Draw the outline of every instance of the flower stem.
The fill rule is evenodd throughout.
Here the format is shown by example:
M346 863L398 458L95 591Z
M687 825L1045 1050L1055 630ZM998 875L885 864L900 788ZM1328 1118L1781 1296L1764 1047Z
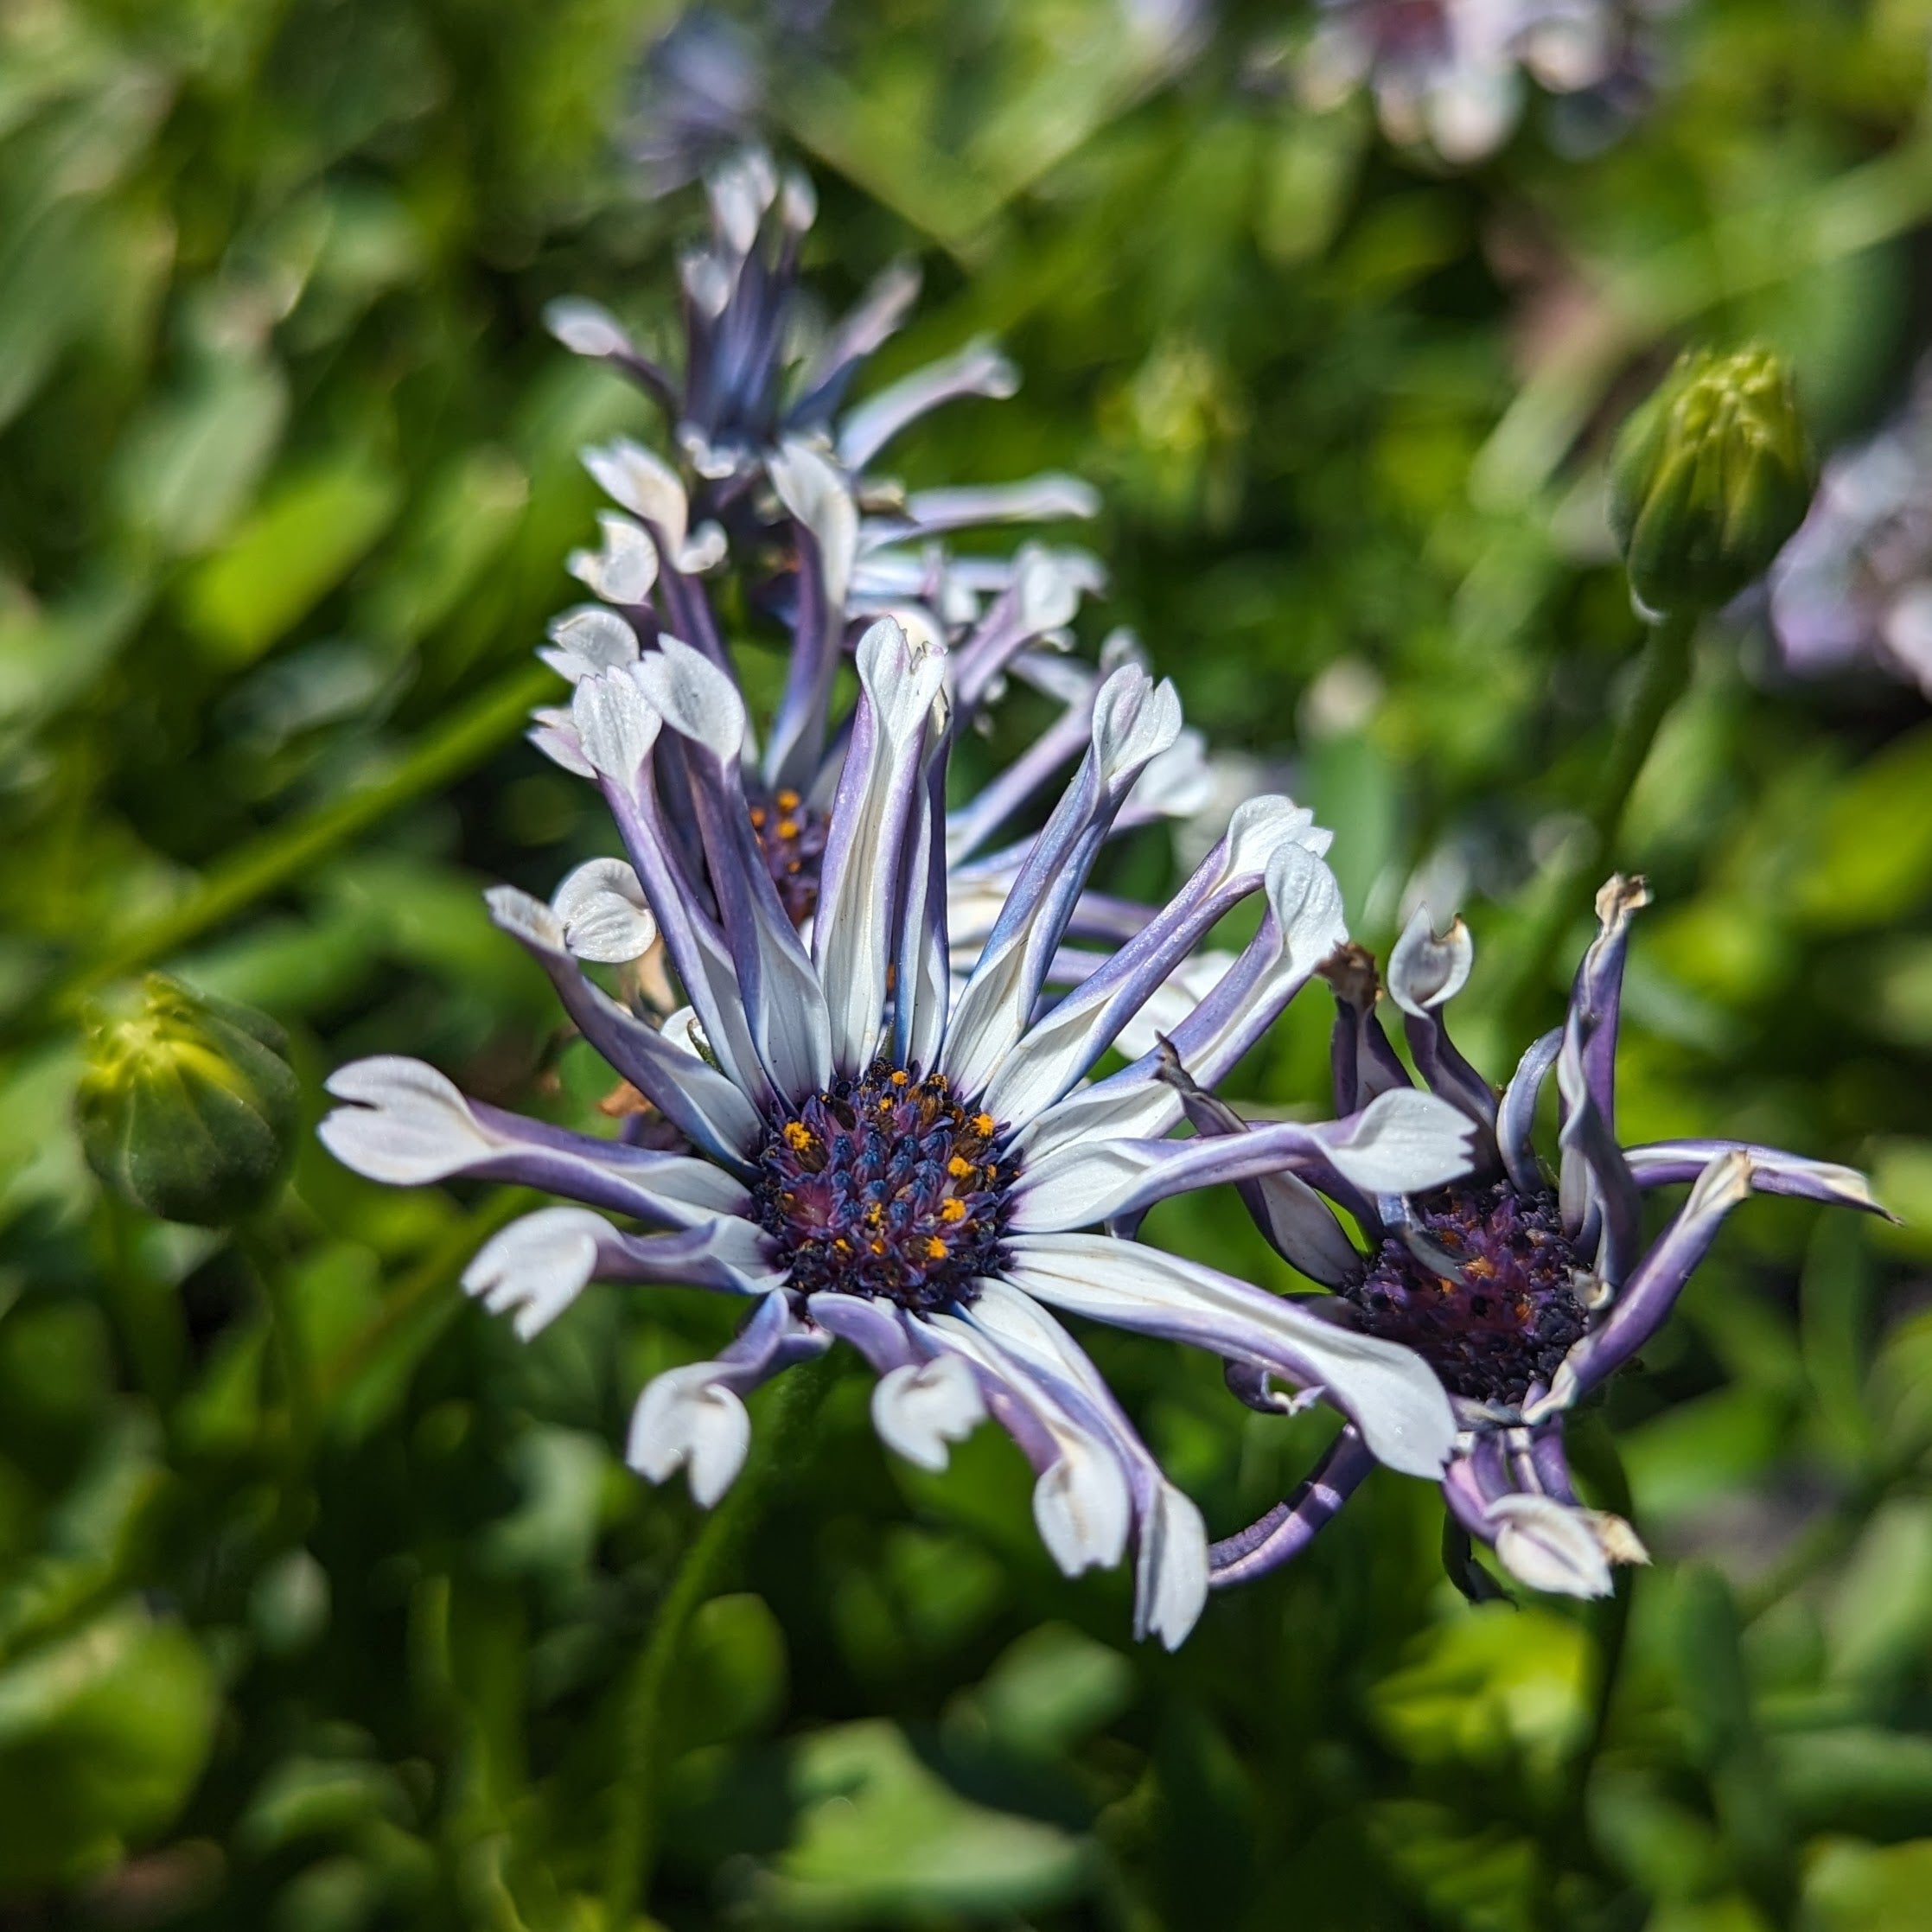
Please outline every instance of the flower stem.
M758 1519L802 1461L812 1423L837 1370L828 1355L786 1373L773 1392L772 1411L756 1436L745 1470L687 1546L622 1693L619 1753L605 1862L603 1924L607 1932L628 1932L639 1903L647 1895L655 1852L658 1804L674 1744L664 1737L665 1693L692 1618L725 1580Z
M1500 1009L1534 1027L1547 999L1549 972L1565 934L1578 915L1581 898L1600 883L1636 781L1655 744L1662 723L1688 685L1691 670L1691 645L1699 615L1693 610L1669 614L1652 626L1643 645L1630 704L1616 730L1581 833L1566 843L1563 853L1540 883L1540 902L1514 953L1514 968L1499 998Z

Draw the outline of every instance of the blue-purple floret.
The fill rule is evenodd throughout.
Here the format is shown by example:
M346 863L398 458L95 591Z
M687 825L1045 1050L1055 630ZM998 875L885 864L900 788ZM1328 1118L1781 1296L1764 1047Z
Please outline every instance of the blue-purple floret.
M1586 1328L1586 1313L1576 1290L1588 1272L1564 1231L1558 1203L1551 1192L1520 1196L1508 1181L1484 1184L1456 1183L1413 1203L1419 1242L1386 1237L1361 1281L1342 1286L1363 1329L1421 1353L1452 1395L1505 1405L1520 1404L1533 1382L1546 1382Z
M1008 1190L1017 1172L1017 1163L999 1152L998 1122L960 1105L943 1076L915 1073L880 1061L859 1079L839 1079L775 1131L759 1157L753 1190L756 1219L775 1238L792 1293L800 1297L826 1291L889 1300L909 1311L924 1313L972 1303L980 1278L998 1275L1004 1267Z

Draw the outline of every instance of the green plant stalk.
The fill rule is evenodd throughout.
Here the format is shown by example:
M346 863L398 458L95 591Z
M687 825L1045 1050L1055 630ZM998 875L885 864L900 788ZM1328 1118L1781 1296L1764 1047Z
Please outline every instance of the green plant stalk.
M690 1622L701 1605L718 1591L761 1515L803 1459L811 1425L837 1370L832 1357L825 1356L789 1371L774 1389L770 1412L756 1435L745 1469L687 1546L622 1693L617 1769L613 1789L613 1814L606 1851L603 1923L608 1932L627 1932L647 1890L656 1848L657 1809L668 1756L662 1739L666 1691Z
M1498 999L1499 1010L1533 1028L1540 1023L1547 998L1549 971L1565 934L1587 906L1584 896L1599 885L1633 790L1667 716L1689 685L1692 646L1699 613L1688 611L1671 614L1653 625L1645 641L1629 705L1616 729L1582 832L1568 842L1556 863L1538 883L1541 901L1514 953L1514 968Z
M253 839L213 867L183 902L112 938L97 955L77 964L34 1004L29 1018L68 1016L85 996L104 984L176 952L201 934L313 869L321 861L400 808L445 786L486 758L521 729L532 707L556 685L555 674L532 663L497 681L439 723L384 775Z

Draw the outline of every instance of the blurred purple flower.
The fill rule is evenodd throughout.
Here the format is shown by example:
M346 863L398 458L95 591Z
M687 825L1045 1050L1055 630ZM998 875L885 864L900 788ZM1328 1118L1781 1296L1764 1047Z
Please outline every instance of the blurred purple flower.
M1389 138L1404 145L1431 147L1446 161L1461 165L1479 161L1507 140L1522 112L1525 75L1549 92L1591 109L1592 120L1614 124L1638 111L1647 98L1651 57L1648 29L1666 6L1637 0L1322 0L1322 16L1302 63L1304 88L1317 105L1336 100L1365 84L1373 90L1380 122Z
M1770 621L1784 663L1801 675L1823 675L1867 662L1913 682L1932 698L1932 364L1921 369L1907 407L1875 437L1833 456L1826 463L1808 516L1773 565L1769 582Z
M1324 832L1285 798L1252 799L1176 897L1055 1000L1046 992L1096 853L1145 773L1182 732L1176 696L1131 663L1110 673L1084 713L1078 771L1024 853L963 985L952 971L944 798L953 723L945 647L882 618L858 646L859 686L825 835L819 889L807 940L775 888L744 775L749 718L736 684L711 656L670 636L578 663L571 711L549 730L604 793L629 857L580 868L547 904L507 887L488 895L493 915L542 965L581 1033L683 1136L675 1152L578 1134L472 1101L424 1063L386 1056L339 1069L323 1141L357 1172L405 1186L462 1175L534 1186L584 1205L542 1208L495 1235L465 1273L468 1290L534 1335L592 1281L684 1284L747 1298L750 1317L720 1356L658 1376L636 1405L628 1455L654 1481L685 1467L699 1502L714 1502L743 1465L749 1427L742 1397L782 1368L847 1340L879 1373L871 1412L883 1442L926 1469L990 1413L1033 1462L1039 1532L1068 1574L1138 1552L1136 1629L1176 1645L1196 1620L1209 1580L1200 1513L1166 1478L1055 1309L1206 1349L1336 1406L1366 1452L1408 1472L1436 1475L1456 1435L1448 1400L1420 1355L1203 1266L1094 1229L1111 1215L1211 1180L1202 1151L1378 1198L1438 1186L1467 1170L1477 1130L1452 1105L1417 1092L1385 1093L1337 1125L1271 1126L1231 1141L1170 1140L1185 1110L1157 1051L1097 1081L1094 1067L1229 910L1259 896L1262 921L1247 947L1173 1017L1170 1048L1211 1082L1249 1049L1345 936ZM690 1005L657 1029L586 977L582 961L632 959L658 934Z
M1441 937L1419 912L1392 953L1387 985L1425 1087L1463 1113L1476 1138L1473 1170L1446 1187L1419 1194L1362 1190L1307 1174L1274 1173L1238 1151L1255 1136L1224 1104L1192 1088L1176 1060L1169 1068L1202 1140L1202 1176L1240 1179L1251 1213L1278 1252L1335 1293L1304 1303L1357 1332L1409 1346L1438 1374L1455 1406L1459 1434L1442 1484L1453 1519L1529 1586L1590 1597L1610 1591L1610 1564L1648 1559L1628 1523L1578 1502L1565 1462L1564 1416L1657 1333L1731 1209L1754 1189L1878 1210L1862 1175L1843 1167L1741 1142L1691 1138L1620 1147L1614 1133L1614 1070L1621 987L1629 920L1648 899L1642 882L1612 877L1597 897L1600 930L1578 970L1566 1022L1532 1046L1500 1097L1451 1043L1442 1011L1469 975L1474 948L1460 921ZM1338 1509L1379 1458L1350 1424L1296 1494L1247 1531L1215 1546L1215 1584L1242 1581L1294 1557ZM1351 945L1324 968L1340 1003L1333 1049L1337 1110L1349 1115L1411 1085L1374 1011L1378 991L1373 959ZM1530 1143L1540 1092L1553 1068L1558 1082L1559 1165L1553 1181ZM1642 1196L1648 1189L1686 1183L1689 1198L1654 1242L1642 1240ZM1237 1392L1262 1409L1295 1406L1245 1368L1229 1372ZM1344 1234L1322 1195L1349 1211L1374 1243L1364 1255Z
M819 571L836 604L873 613L915 598L948 625L966 622L1014 580L1006 558L949 557L940 539L988 526L1091 517L1099 505L1094 489L1080 479L1051 472L1011 483L907 492L871 468L893 439L934 408L962 397L1010 398L1018 385L1013 365L989 342L979 339L847 406L846 394L863 365L898 328L919 291L919 275L908 263L889 268L851 312L828 328L816 328L800 271L801 243L815 216L815 195L802 174L781 174L763 152L741 152L706 177L711 238L682 260L684 351L675 371L647 355L609 310L579 297L552 303L545 321L565 347L628 375L664 408L678 456L675 466L627 441L586 456L596 481L644 526L665 564L689 577L717 567L730 542L751 545L794 523L813 532ZM1080 559L1089 590L1100 581L1097 564Z

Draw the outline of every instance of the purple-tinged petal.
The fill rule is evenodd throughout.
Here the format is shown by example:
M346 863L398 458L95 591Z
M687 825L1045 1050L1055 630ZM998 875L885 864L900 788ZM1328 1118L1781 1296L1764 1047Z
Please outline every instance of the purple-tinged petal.
M679 854L679 839L662 813L650 767L663 720L645 698L632 670L585 676L577 685L571 708L572 723L585 758L594 767L676 970L722 1069L761 1110L775 1098L753 1046L735 965Z
M801 422L819 421L833 407L854 370L894 334L918 295L921 279L915 265L902 262L890 265L877 277L856 306L831 330L800 379L800 396L793 413ZM848 469L858 469L865 459L841 457Z
M1136 1563L1135 1636L1157 1634L1170 1650L1176 1648L1196 1623L1207 1597L1208 1564L1205 1527L1196 1506L1167 1479L1084 1350L1063 1328L1028 1297L1003 1281L986 1281L968 1318L1063 1402L1076 1417L1107 1440L1126 1474L1132 1499Z
M999 1119L1022 1127L1068 1093L1221 919L1263 885L1276 861L1311 870L1322 864L1304 849L1312 814L1280 797L1249 800L1236 810L1226 834L1172 901L1130 940L1023 1034L985 1088L985 1106Z
M1559 1202L1565 1228L1584 1254L1596 1250L1595 1272L1614 1290L1620 1287L1636 1258L1642 1241L1642 1208L1639 1193L1621 1151L1602 1118L1584 1073L1585 1045L1577 1015L1572 1011L1557 1061L1558 1085L1568 1106L1559 1135Z
M825 755L830 698L842 653L845 614L858 532L858 513L845 478L826 457L807 443L788 441L768 465L774 488L794 520L800 566L793 641L785 690L775 719L764 769L766 786L807 791Z
M735 1084L704 1062L688 1054L634 1016L593 984L563 949L564 929L552 910L511 887L499 887L486 895L494 922L524 944L551 979L568 1014L600 1055L697 1146L746 1179L751 1171L743 1158L762 1138L765 1123Z
M512 1312L518 1336L528 1341L564 1311L590 1281L677 1285L744 1295L768 1293L777 1285L759 1228L736 1216L720 1217L685 1231L643 1238L623 1234L597 1215L574 1206L540 1209L509 1224L483 1246L463 1272L462 1286L493 1313Z
M1498 1105L1496 1135L1502 1158L1511 1183L1522 1194L1540 1193L1545 1184L1532 1138L1535 1116L1543 1083L1556 1062L1565 1037L1565 1029L1555 1027L1526 1050Z
M950 1444L964 1440L985 1418L988 1411L972 1369L958 1355L940 1355L918 1363L903 1363L887 1371L875 1387L870 1407L875 1429L884 1445L921 1468L937 1474L947 1466Z
M1225 1077L1267 1030L1343 935L1340 894L1330 871L1290 847L1277 854L1264 885L1265 913L1259 930L1215 986L1168 1036L1169 1046L1198 1081L1209 1088ZM1016 1137L1016 1147L1028 1162L1040 1161L1062 1149L1115 1138L1151 1138L1167 1133L1182 1118L1181 1097L1164 1079L1164 1056L1157 1049L1119 1073L1068 1094Z
M1015 559L1012 580L958 648L953 675L955 702L962 717L971 717L1021 651L1040 637L1060 630L1072 621L1090 577L1078 552L1057 552L1039 545L1023 545Z
M542 311L545 328L567 349L587 359L609 362L638 383L670 414L675 414L678 405L677 386L668 373L638 349L621 324L602 306L583 298L564 296L550 302Z
M1688 1138L1657 1141L1624 1149L1625 1158L1639 1188L1645 1189L1693 1181L1711 1162L1727 1153L1741 1153L1750 1158L1753 1191L1787 1196L1846 1206L1894 1219L1872 1194L1868 1178L1855 1169L1749 1143L1720 1139Z
M1375 1459L1352 1425L1345 1426L1310 1475L1290 1496L1247 1528L1210 1546L1211 1585L1217 1589L1252 1580L1298 1556L1337 1513L1375 1464Z
M877 1374L883 1375L906 1363L915 1363L926 1358L909 1336L907 1315L891 1302L822 1291L808 1297L805 1309L813 1322L862 1354Z
M711 1508L730 1486L743 1465L749 1438L749 1424L742 1397L789 1366L824 1352L831 1337L795 1317L785 1290L768 1292L736 1339L715 1359L666 1371L645 1387L634 1412L625 1457L630 1466L651 1481L661 1483L680 1467L686 1468L693 1500L702 1508Z
M1337 1013L1331 1041L1331 1064L1337 1113L1347 1114L1358 1111L1381 1093L1411 1087L1410 1078L1386 1035L1374 1011L1380 987L1373 955L1342 934L1334 952L1318 968L1337 999Z
M951 356L923 367L881 390L847 412L840 424L838 441L838 460L849 473L860 472L895 436L913 422L947 401L966 397L1011 398L1018 387L1018 375L1011 362L987 340L975 339Z
M1247 1180L1279 1171L1299 1174L1319 1186L1336 1181L1368 1196L1405 1196L1438 1187L1469 1172L1476 1127L1460 1109L1432 1094L1406 1090L1380 1095L1362 1113L1336 1124L1284 1123L1250 1128L1244 1133L1186 1139L1119 1139L1070 1147L1023 1170L1011 1193L1013 1227L1030 1234L1061 1232L1138 1214L1175 1194Z
M1043 1234L1014 1238L1007 1278L1040 1301L1122 1328L1210 1349L1223 1357L1269 1369L1301 1386L1322 1386L1328 1400L1356 1423L1379 1460L1405 1473L1436 1476L1453 1443L1457 1428L1447 1397L1432 1372L1412 1351L1322 1320L1300 1306L1195 1263L1132 1243L1094 1234Z
M327 1091L352 1104L335 1109L318 1127L318 1136L339 1160L363 1176L395 1185L418 1185L460 1175L518 1183L658 1224L687 1227L748 1209L750 1197L738 1182L717 1164L580 1135L472 1100L435 1069L420 1062L391 1055L350 1062L328 1077Z
M959 997L947 1030L942 1068L959 1091L975 1097L985 1088L1024 1030L1065 928L1119 807L1145 764L1173 742L1181 726L1180 705L1170 684L1157 685L1137 667L1125 666L1107 680L1096 698L1089 750L1075 778L1031 847L976 968Z
M1615 1138L1615 1064L1619 1028L1621 992L1629 927L1636 913L1650 902L1651 895L1643 878L1613 876L1597 892L1595 908L1600 928L1581 962L1572 990L1570 1011L1581 1023L1584 1079L1607 1132Z
M631 673L648 702L684 740L711 882L717 894L752 1043L772 1087L793 1103L826 1087L831 1069L831 1031L824 991L793 923L783 909L756 840L738 761L746 730L743 701L729 679L698 653L669 637Z
M928 489L909 495L902 515L866 524L861 533L860 546L863 551L995 522L1030 522L1090 518L1098 513L1099 497L1092 486L1075 477L1057 473L1045 473L1034 477L1001 484Z
M1033 1501L1036 1527L1055 1563L1069 1577L1092 1567L1111 1568L1119 1562L1132 1524L1133 1506L1129 1481L1114 1448L1102 1435L1077 1419L1054 1391L980 1326L963 1317L940 1314L921 1324L921 1338L934 1350L946 1349L961 1357L976 1371L989 1410L1029 1457L1037 1473Z
M952 909L946 854L946 787L953 728L943 720L928 731L906 851L893 1002L894 1047L899 1066L928 1068L938 1063L949 1016L951 978L949 930Z
M1533 1423L1546 1414L1562 1409L1623 1364L1657 1332L1716 1237L1725 1218L1751 1191L1754 1167L1748 1153L1736 1150L1720 1155L1700 1171L1681 1209L1631 1273L1606 1317L1578 1342L1558 1369L1547 1395L1525 1410L1526 1420Z
M1285 1169L1237 1182L1237 1191L1260 1233L1278 1254L1305 1275L1334 1289L1360 1278L1366 1262L1325 1201L1307 1182ZM1203 1138L1247 1133L1250 1127L1227 1103L1198 1087L1174 1057L1165 1075L1179 1094L1189 1125ZM1118 1231L1132 1235L1135 1227L1123 1224ZM1124 1224L1132 1217L1117 1217Z
M813 941L814 960L829 1012L833 1068L854 1077L869 1067L882 1044L897 949L907 910L900 900L909 855L919 831L922 749L945 680L944 654L915 648L897 623L887 618L868 629L857 650L861 695L827 834Z
M1502 1564L1516 1579L1539 1591L1589 1599L1610 1596L1615 1590L1609 1562L1591 1519L1594 1513L1566 1505L1544 1495L1514 1492L1491 1499L1486 1509L1487 1533Z
M1403 1013L1405 1030L1419 1068L1430 1088L1456 1104L1487 1129L1494 1129L1497 1105L1494 1091L1451 1043L1440 1011L1466 982L1473 962L1473 945L1465 925L1458 917L1444 935L1434 933L1428 911L1419 908L1391 953L1387 977L1389 995Z

